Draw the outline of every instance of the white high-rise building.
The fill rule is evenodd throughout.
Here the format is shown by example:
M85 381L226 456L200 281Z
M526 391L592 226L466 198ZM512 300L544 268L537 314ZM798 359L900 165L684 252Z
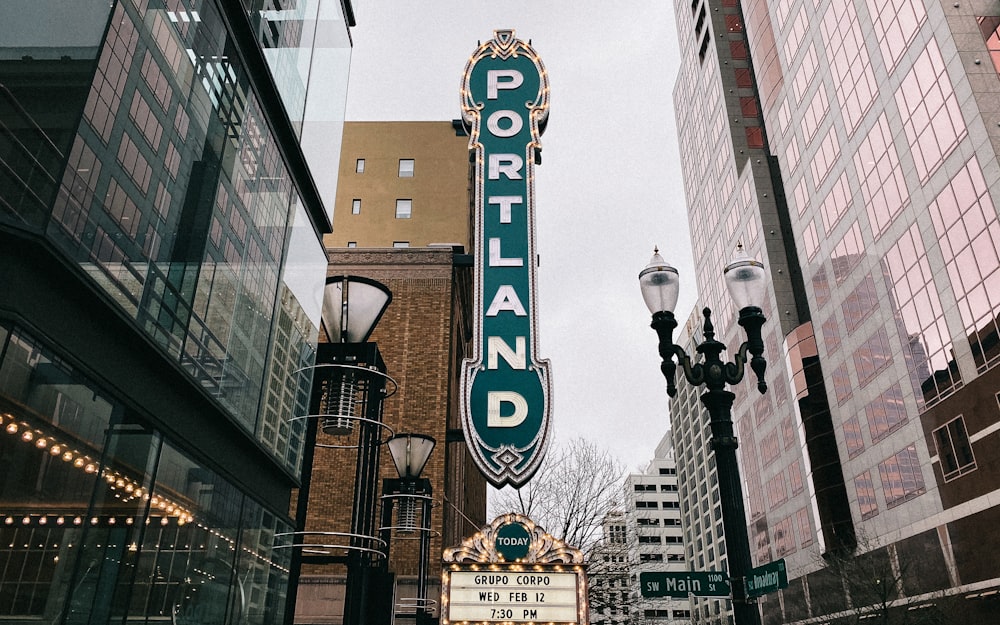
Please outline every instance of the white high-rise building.
M642 598L639 582L641 572L685 571L689 569L684 547L677 472L670 430L666 432L655 449L654 457L643 472L629 475L625 484L627 555L631 584L631 611L633 623L664 623L690 620L691 612L689 599Z

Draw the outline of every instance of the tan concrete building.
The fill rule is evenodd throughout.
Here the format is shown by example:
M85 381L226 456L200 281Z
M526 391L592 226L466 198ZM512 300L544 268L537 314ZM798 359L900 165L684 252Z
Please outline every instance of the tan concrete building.
M471 249L471 219L468 138L461 122L349 122L345 124L337 193L334 208L334 232L324 239L328 247L384 248L389 247L424 247L434 244L458 244L467 251Z

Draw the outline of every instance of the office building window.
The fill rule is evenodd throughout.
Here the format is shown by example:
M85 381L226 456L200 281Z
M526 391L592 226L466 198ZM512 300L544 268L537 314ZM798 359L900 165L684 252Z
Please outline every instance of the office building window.
M911 444L879 464L879 470L887 508L891 508L917 497L925 492L925 488L915 444Z
M647 508L650 509L658 509L658 502L654 501L636 501L636 508L639 509Z
M398 176L402 178L414 177L414 159L400 159L399 162Z
M360 214L361 210L361 199L352 199L352 214Z
M964 422L964 417L961 415L934 431L934 438L940 460L943 476L946 482L952 480L976 469L976 463Z
M408 248L410 245L408 241L394 241L393 243L393 247L396 248Z
M356 248L357 246L357 242L353 241L349 241L347 244L347 247L350 248Z
M364 173L365 169L365 159L361 158L359 158L356 162L356 173Z
M854 483L858 500L858 505L862 520L868 519L877 515L879 511L872 479L870 471L866 471L855 478Z
M408 219L411 217L412 205L412 199L396 199L396 206L395 217L398 219Z

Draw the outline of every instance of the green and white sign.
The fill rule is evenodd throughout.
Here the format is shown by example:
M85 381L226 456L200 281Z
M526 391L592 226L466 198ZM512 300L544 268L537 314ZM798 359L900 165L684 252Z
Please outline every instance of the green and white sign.
M527 555L531 541L531 535L525 526L518 522L511 522L500 526L497 530L495 541L495 547L498 554L503 557L504 561L512 562Z
M789 586L785 559L778 560L752 569L746 577L747 597L757 597L774 592Z
M642 597L647 598L667 597L678 598L686 598L690 595L701 597L722 597L729 596L731 592L728 575L723 572L710 571L706 572L688 571L684 572L640 572L640 592Z
M475 316L476 330L472 357L463 361L461 407L466 440L481 471L494 486L523 485L535 473L543 458L548 437L551 407L549 361L537 357L536 258L534 227L533 169L540 151L539 139L548 113L549 86L543 64L531 46L515 38L512 30L497 30L493 39L479 46L466 65L461 91L463 119L470 128L470 147L475 159L475 243L476 261Z

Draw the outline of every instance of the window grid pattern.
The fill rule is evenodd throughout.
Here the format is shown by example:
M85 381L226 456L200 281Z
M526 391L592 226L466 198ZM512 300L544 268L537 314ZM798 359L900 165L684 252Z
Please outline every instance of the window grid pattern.
M934 437L943 476L946 483L977 469L977 465L965 425L964 416L960 415L946 424L934 430Z
M865 444L859 420L857 416L853 416L843 422L843 431L848 454L850 458L855 458L864 450Z
M996 209L990 197L977 159L973 157L931 204L929 209L961 315L978 371L982 372L1000 362L1000 331L996 311L1000 309L1000 223Z
M812 544L814 539L811 525L809 509L805 507L798 509L795 515L801 547L805 547Z
M833 354L838 350L841 344L841 336L836 315L832 315L822 324L821 329L824 341L824 345L828 354Z
M846 172L843 172L839 177L824 200L820 208L822 216L824 229L826 233L832 232L834 228L853 203L853 198L849 186Z
M885 114L882 114L859 147L854 159L855 168L858 176L866 208L875 240L883 234L895 218L909 202L909 196L896 148L893 142L892 130Z
M948 75L936 41L932 39L894 94L903 119L903 124L917 171L922 183L926 182L929 178L954 150L967 131L952 84Z
M855 489L857 494L859 510L862 520L866 520L875 516L879 513L879 509L872 477L870 471L867 471L857 476L854 481Z
M879 464L879 471L887 508L892 508L915 498L926 492L915 444L911 444Z
M855 222L835 247L831 256L835 279L838 285L842 284L849 276L851 272L860 262L865 254L865 247L859 222Z
M788 493L784 473L779 473L767 482L766 489L769 508L773 510L788 500Z
M903 395L898 382L878 396L864 408L869 426L869 430L873 443L880 441L904 425L908 420Z
M873 102L878 87L860 26L854 2L833 2L829 6L821 24L824 46L829 55L829 65L834 78L833 84L837 85L837 96L840 102L840 107L849 134L853 134Z
M790 515L776 524L773 529L774 538L775 552L778 557L783 557L796 551L797 547L793 525L793 517Z
M878 297L872 277L870 273L843 301L841 305L846 331L850 334L856 330L874 313L879 309Z
M843 363L835 369L832 374L832 380L836 398L839 405L841 405L851 396L853 391L850 380L847 365L846 363Z
M866 0L876 31L880 49L886 66L890 73L894 70L903 54L912 42L927 16L923 3L918 0Z
M858 383L860 387L864 387L874 379L884 369L892 362L892 355L889 345L888 335L885 328L880 328L867 339L854 353L854 362L858 377Z
M895 310L904 344L904 355L910 375L919 389L918 396L926 407L932 406L963 384L960 371L953 365L952 356L953 349L939 296L918 226L914 223L886 253L884 262L885 276L890 287Z
M812 174L814 187L819 188L830 172L832 167L839 157L841 153L841 148L839 139L836 132L836 127L831 125L829 128L814 157L810 162L810 169Z
M796 459L789 467L788 470L789 484L793 495L800 493L804 488L804 483L802 469L802 463L800 459Z

